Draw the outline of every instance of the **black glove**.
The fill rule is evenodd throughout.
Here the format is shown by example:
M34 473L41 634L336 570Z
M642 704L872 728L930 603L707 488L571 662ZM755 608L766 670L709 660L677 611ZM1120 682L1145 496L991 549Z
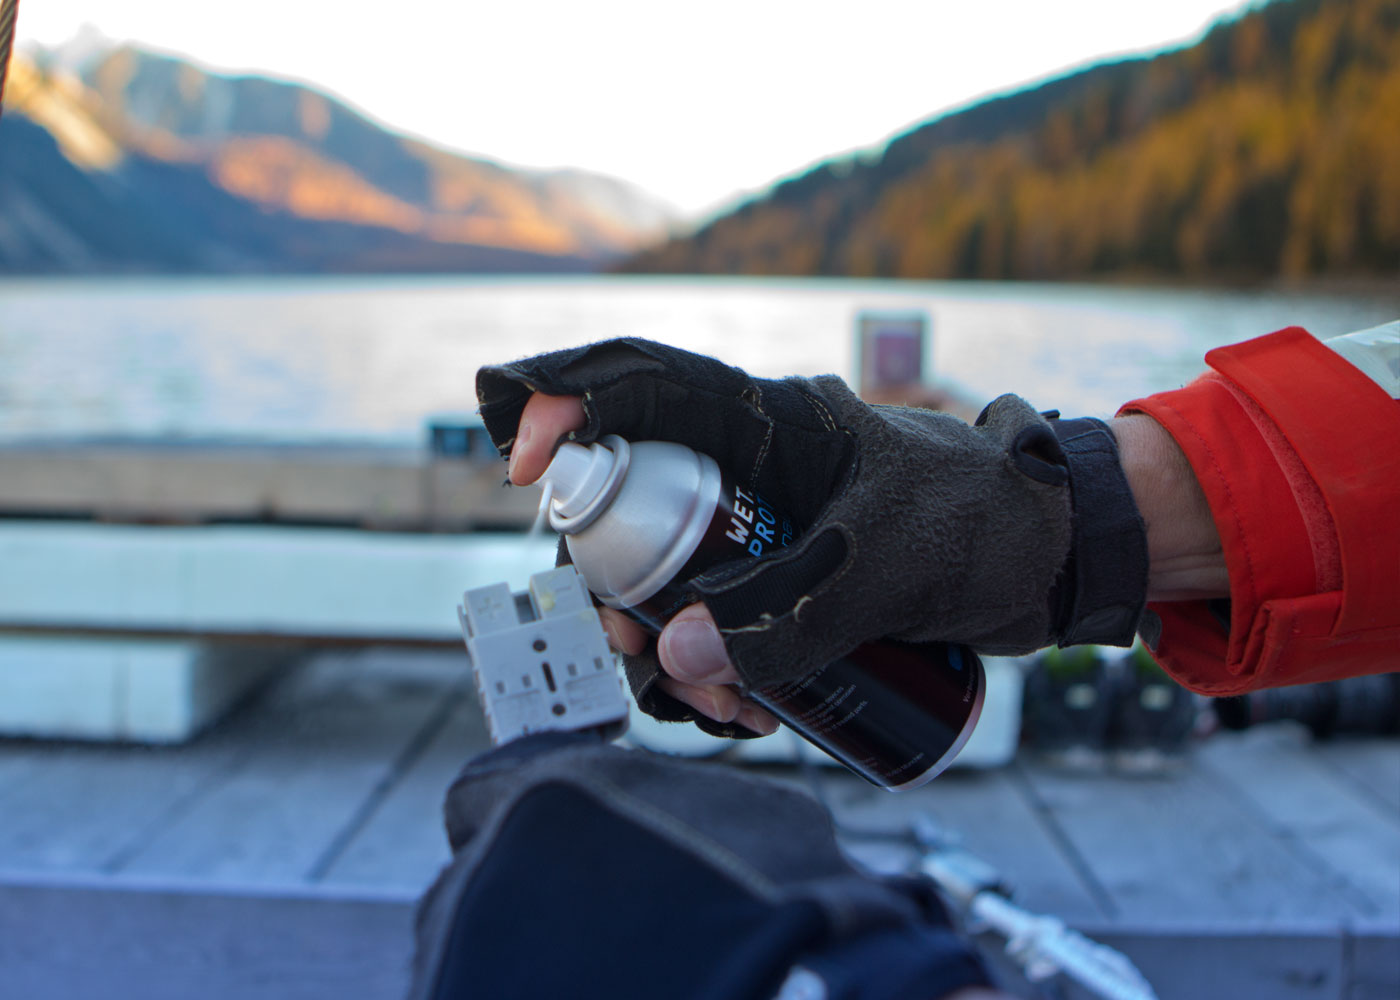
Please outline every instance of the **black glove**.
M831 1000L896 1000L912 996L935 997L988 981L980 963L953 931L930 883L920 879L878 878L857 871L839 850L828 814L811 798L795 790L718 767L608 746L580 734L550 733L517 740L471 763L448 792L445 813L454 859L420 906L412 1000L457 1000L470 997L556 998L585 996L687 1000L770 1000L796 964L822 980Z
M1057 641L1130 643L1145 595L1146 561L1143 531L1106 428L1100 422L1074 421L1062 447L1053 425L1017 396L1001 396L986 408L974 427L949 414L913 408L866 405L836 376L761 380L709 358L643 340L621 339L543 355L479 371L477 389L483 419L496 444L507 454L530 392L582 396L588 425L570 438L587 443L608 432L633 440L673 440L710 455L745 489L757 493L805 530L790 546L755 560L739 560L708 571L687 584L713 614L736 668L748 686L761 687L803 676L868 641L888 636L906 640L959 642L991 654L1021 654ZM1071 482L1077 466L1085 469L1085 496L1119 511L1110 540L1083 532L1101 529L1103 519L1085 511L1071 524ZM1105 573L1097 566L1104 547L1140 552ZM640 671L629 663L635 689ZM1084 535L1092 544L1072 547Z

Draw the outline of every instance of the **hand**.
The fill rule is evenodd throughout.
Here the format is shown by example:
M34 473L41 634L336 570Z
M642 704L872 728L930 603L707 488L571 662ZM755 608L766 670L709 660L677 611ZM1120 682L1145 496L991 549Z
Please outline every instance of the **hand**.
M993 400L973 426L947 413L865 404L838 378L759 380L716 360L643 340L622 339L546 354L477 372L477 393L485 426L504 453L523 452L512 474L518 482L538 476L553 446L517 429L534 392L577 398L560 424L585 443L611 432L634 441L671 440L708 454L746 490L756 493L798 525L798 537L782 549L716 566L683 584L710 612L693 609L668 629L660 651L669 675L726 703L707 706L723 716L734 705L712 685L738 676L749 690L797 680L879 637L960 643L990 654L1019 654L1059 641L1129 643L1142 608L1148 573L1145 533L1111 434L1101 421L1049 421L1015 395ZM662 717L687 717L663 689L652 696L656 674L638 672L646 657L630 657L629 678L644 710ZM718 628L733 671L688 640L706 635L711 620ZM635 640L620 629L618 640L625 648Z
M680 611L658 638L658 655L666 675L656 682L666 693L719 723L735 722L760 735L772 734L779 724L768 712L738 694L739 676L730 661L711 614L705 606L697 603ZM584 427L586 421L581 398L533 394L525 405L510 456L509 479L516 485L527 485L538 480L548 466L558 442L568 434ZM648 641L648 634L636 623L615 609L602 608L599 615L613 648L632 657L641 653Z

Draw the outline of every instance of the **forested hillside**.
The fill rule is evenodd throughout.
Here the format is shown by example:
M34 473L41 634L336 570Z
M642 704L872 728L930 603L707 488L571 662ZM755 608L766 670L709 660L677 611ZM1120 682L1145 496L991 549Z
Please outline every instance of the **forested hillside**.
M1400 275L1400 0L1278 0L1215 26L1199 44L1151 57L1103 65L937 119L893 140L879 156L830 161L699 231L633 258L625 268L635 271L908 277L1053 279L1107 276L1232 280L1323 275Z

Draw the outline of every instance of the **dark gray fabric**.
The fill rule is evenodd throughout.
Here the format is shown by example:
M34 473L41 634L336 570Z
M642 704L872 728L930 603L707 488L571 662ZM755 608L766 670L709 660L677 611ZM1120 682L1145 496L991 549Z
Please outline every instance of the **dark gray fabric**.
M758 898L772 900L807 899L820 906L833 932L844 935L884 924L946 918L930 886L917 880L874 878L854 868L838 847L829 813L813 798L794 788L744 774L721 764L682 760L639 750L629 750L570 733L520 739L469 764L447 792L444 814L449 841L461 864L489 845L491 831L528 790L547 783L569 784L701 859Z
M643 340L610 341L482 369L476 382L483 421L506 455L530 392L582 396L589 423L575 441L613 432L632 440L672 440L710 454L741 483L791 516L806 530L790 547L759 559L725 564L689 582L714 615L736 667L748 685L758 687L800 677L870 640L890 636L906 640L958 642L992 654L1026 653L1054 640L1049 595L1070 546L1070 499L1062 456L1045 419L1022 399L1007 395L991 403L976 427L948 414L912 408L866 405L838 378L762 380L705 357ZM646 682L653 664L634 664L630 672L649 712L656 708L655 692Z
M1115 437L1106 423L1095 418L1053 419L1050 424L1065 454L1069 468L1073 511L1072 553L1052 605L1060 622L1058 642L1061 646L1091 644L1131 647L1145 607L1149 564L1145 526L1123 471Z
M888 999L912 994L897 988L902 981L920 983L917 995L937 997L967 985L987 985L986 971L950 926L948 914L927 879L872 876L855 868L838 849L829 813L803 792L721 767L613 747L586 733L547 733L516 740L471 762L448 791L444 814L454 857L418 908L412 1000L486 996L551 996L604 994L617 997L682 996L699 1000L770 997L794 962L817 963L837 981L859 981L861 960L879 960L889 973L878 989L848 991L842 995ZM482 990L483 976L499 986Z

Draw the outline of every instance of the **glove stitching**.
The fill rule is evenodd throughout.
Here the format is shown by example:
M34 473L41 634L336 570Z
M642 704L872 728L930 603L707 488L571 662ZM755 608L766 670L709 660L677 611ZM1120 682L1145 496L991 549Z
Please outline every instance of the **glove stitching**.
M716 593L729 591L748 584L761 575L770 567L797 557L797 550L793 549L779 554L768 555L752 560L752 568L720 580L723 585L715 588ZM827 586L840 580L854 566L857 541L845 523L839 520L827 525L823 525L821 531L839 529L848 547L847 557L841 568L824 580L811 596L818 596ZM702 586L715 580L716 572L702 573L692 579L691 584ZM703 600L704 591L696 587ZM792 612L790 607L783 617Z
M585 412L586 421L584 431L595 425L601 425L601 419L598 414L593 389L585 389L582 395L582 405ZM568 432L565 439L576 443L579 439L579 430L575 429Z
M774 422L764 411L762 407L762 390L758 385L752 385L751 390L753 398L748 400L758 414L765 422L765 436L751 471L749 479L750 483L756 482L761 468L771 445L774 431ZM746 392L745 397L750 394Z
M748 625L717 629L723 635L737 635L745 633L759 633L767 631L790 617L794 623L801 624L800 612L804 605L829 592L853 568L858 545L857 541L843 522L835 522L822 530L840 529L848 547L847 559L839 570L824 580L811 592L800 597L789 610L776 618L768 613L762 613L757 621ZM734 579L736 585L752 579L763 566L758 566L752 571Z
M749 625L724 628L720 627L718 631L724 635L735 635L753 632L763 632L768 630L780 620L765 612L760 615L759 620Z
M801 397L815 409L823 423L830 432L838 429L830 410L804 386L800 390Z

